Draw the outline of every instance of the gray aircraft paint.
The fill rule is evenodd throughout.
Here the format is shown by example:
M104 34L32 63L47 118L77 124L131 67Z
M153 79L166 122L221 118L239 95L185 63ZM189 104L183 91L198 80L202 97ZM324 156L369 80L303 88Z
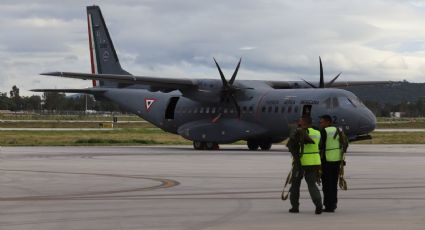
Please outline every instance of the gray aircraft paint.
M92 94L98 99L107 99L113 101L149 122L168 132L178 134L190 140L196 141L222 143L229 143L241 140L265 140L271 143L279 142L287 138L305 109L311 108L311 115L314 124L318 125L320 115L328 114L332 116L336 124L345 130L352 139L372 132L375 127L376 119L372 112L363 105L354 94L345 90L332 88L312 88L303 82L281 82L246 80L236 80L234 86L245 89L234 94L241 111L240 118L237 114L235 105L229 102L220 102L220 91L223 83L219 79L183 79L157 78L131 75L126 71L122 69L101 12L98 6L87 6L89 34L89 40L92 65L92 74L68 73L57 72L44 74L49 75L85 79L99 80L100 84L93 88L81 89L45 89L33 90L40 92L76 92ZM218 119L218 114L222 114Z

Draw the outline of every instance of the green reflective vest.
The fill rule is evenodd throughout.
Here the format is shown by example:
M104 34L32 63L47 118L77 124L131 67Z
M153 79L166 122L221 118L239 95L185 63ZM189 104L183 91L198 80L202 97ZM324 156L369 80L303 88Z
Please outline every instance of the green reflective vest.
M325 153L327 162L333 162L340 161L342 160L341 151L341 146L339 142L339 135L335 133L337 132L337 128L335 127L326 127L325 130L327 134L326 143L326 151Z
M301 161L301 165L304 166L321 165L321 163L319 151L319 144L321 136L319 131L312 128L308 128L308 134L310 138L314 141L314 144L304 144L303 152L302 152L300 160Z

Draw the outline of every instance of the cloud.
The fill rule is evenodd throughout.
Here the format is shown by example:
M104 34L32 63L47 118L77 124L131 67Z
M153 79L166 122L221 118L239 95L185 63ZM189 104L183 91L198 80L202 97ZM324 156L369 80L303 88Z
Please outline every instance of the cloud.
M330 79L341 71L343 80L406 80L421 82L425 73L425 32L422 27L425 23L425 8L422 1L382 0L358 1L315 1L311 0L289 1L276 0L250 1L232 0L202 1L192 0L158 1L148 0L142 1L124 0L120 1L94 1L100 5L123 67L134 74L173 77L219 77L212 58L216 58L226 73L232 73L238 60L242 56L242 65L237 79L298 80L302 78L311 81L317 81L319 69L318 56L322 57L326 77ZM93 1L68 1L54 2L46 0L22 1L4 0L0 5L0 91L7 91L15 84L21 88L23 93L31 94L27 89L49 87L82 87L91 85L89 81L69 80L40 77L38 72L59 70L64 71L89 72L89 64L85 6Z

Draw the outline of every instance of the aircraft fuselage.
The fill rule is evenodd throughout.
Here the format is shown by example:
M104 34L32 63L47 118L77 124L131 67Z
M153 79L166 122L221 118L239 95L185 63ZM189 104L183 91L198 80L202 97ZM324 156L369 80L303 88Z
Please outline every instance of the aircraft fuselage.
M274 143L282 141L288 137L292 129L297 126L297 121L303 114L312 116L314 125L318 126L319 117L325 114L331 115L336 125L344 129L348 136L353 137L366 134L374 130L376 121L375 117L370 110L363 105L354 94L345 90L337 89L269 89L257 90L250 92L238 101L241 113L240 118L238 118L235 106L227 101L214 103L208 102L203 103L183 96L180 91L173 91L168 93L158 92L152 92L147 89L109 89L104 96L126 108L151 123L165 131L181 135L189 140L222 143L228 143L240 140L261 139L266 139Z

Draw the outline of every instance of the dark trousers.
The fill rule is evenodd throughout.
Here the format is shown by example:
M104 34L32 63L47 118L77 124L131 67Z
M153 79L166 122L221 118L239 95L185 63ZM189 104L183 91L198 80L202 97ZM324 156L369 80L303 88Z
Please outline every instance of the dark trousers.
M333 210L337 208L337 197L338 183L338 179L340 168L340 161L334 162L325 162L325 160L322 164L322 177L323 193L324 199L323 203L325 207L325 208Z
M301 183L303 177L305 177L305 181L307 182L309 192L312 200L316 207L322 209L322 204L321 195L316 183L319 176L318 173L318 167L314 166L300 167L293 167L292 176L292 184L290 190L289 189L290 195L290 201L293 208L299 208L300 187Z

